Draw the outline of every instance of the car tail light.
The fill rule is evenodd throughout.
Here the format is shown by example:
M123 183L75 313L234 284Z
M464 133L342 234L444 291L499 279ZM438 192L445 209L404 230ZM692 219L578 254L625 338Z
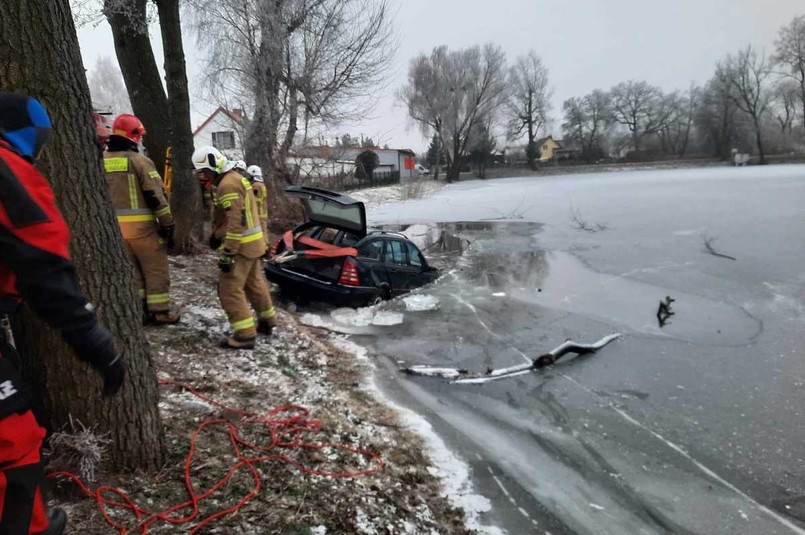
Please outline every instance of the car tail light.
M271 257L276 256L280 242L279 240L273 243L270 248L269 253L269 257Z
M360 280L358 270L353 260L348 258L344 261L339 278L338 283L342 285L353 286L360 286Z

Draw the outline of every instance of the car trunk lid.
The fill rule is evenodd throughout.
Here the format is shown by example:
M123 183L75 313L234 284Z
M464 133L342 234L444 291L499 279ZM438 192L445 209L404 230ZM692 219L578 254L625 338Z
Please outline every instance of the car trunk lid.
M361 238L366 235L366 214L364 204L346 195L319 188L300 186L291 186L285 189L286 194L300 199L304 208L307 220L317 224L351 232Z

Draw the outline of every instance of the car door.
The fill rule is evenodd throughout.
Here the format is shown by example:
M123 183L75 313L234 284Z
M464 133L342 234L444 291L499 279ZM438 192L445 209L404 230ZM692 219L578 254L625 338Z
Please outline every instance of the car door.
M430 268L421 252L413 243L407 242L408 262L412 275L409 281L409 289L417 288L433 281L439 273L435 270Z
M362 243L357 247L358 255L358 267L363 284L381 287L391 286L383 258L384 252L385 240L381 239L370 239Z
M421 269L413 267L409 264L407 242L396 239L387 239L384 252L384 262L389 278L393 297L407 292L416 286L416 281Z

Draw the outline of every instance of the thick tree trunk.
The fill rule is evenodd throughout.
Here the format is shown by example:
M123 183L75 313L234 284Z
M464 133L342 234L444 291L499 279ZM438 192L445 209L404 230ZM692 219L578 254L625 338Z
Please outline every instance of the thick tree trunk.
M172 186L171 207L176 223L176 252L193 252L196 248L196 241L201 239L203 217L201 191L191 165L191 159L194 148L190 114L189 94L184 50L182 40L179 0L156 0L158 10L164 50L166 81L169 101L170 123L170 144L172 152L173 179Z
M123 247L96 145L90 97L68 0L33 2L26 0L5 0L0 3L0 52L0 88L38 97L49 111L54 127L42 167L43 172L52 182L57 201L73 233L71 249L83 290L97 307L99 318L116 336L116 343L126 359L128 375L122 391L112 399L100 398L100 379L86 364L82 364L62 342L59 336L30 313L25 313L16 324L19 344L45 398L50 428L61 427L71 417L110 435L109 460L114 468L158 469L162 463L162 429L159 415L156 373L142 329L140 304L132 282L132 269Z
M287 107L288 113L287 125L284 136L277 153L276 163L278 167L276 172L285 178L285 184L291 184L290 176L287 172L286 163L298 129L298 112L299 104L297 92L292 88L288 88L289 94Z
M461 147L460 139L456 136L453 136L452 145L453 143L452 152L452 157L446 177L446 182L450 183L457 182L460 178L460 174L462 162Z
M112 29L116 54L134 112L146 127L147 133L143 142L149 156L154 162L161 175L164 171L166 149L169 145L168 103L149 38L146 14L146 0L105 0L105 15Z

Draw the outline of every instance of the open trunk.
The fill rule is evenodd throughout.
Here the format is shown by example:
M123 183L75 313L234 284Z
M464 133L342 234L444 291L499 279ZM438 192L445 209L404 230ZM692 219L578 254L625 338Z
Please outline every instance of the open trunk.
M357 257L357 251L351 246L366 235L366 217L364 204L345 195L317 188L292 186L285 189L287 195L299 198L304 206L307 222L293 231L286 232L279 244L272 262L296 273L332 283L338 282L341 276L344 260L349 257Z

